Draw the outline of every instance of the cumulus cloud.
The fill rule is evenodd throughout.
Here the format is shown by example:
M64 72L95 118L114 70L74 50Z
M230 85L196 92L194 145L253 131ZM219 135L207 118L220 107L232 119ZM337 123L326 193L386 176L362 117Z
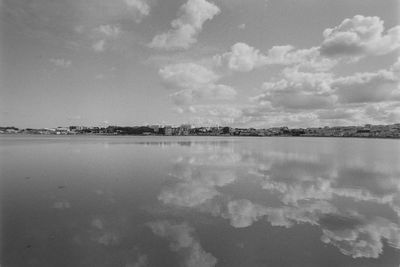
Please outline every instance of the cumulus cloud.
M357 73L351 76L337 78L332 84L332 86L339 98L339 101L343 103L357 103L374 102L393 101L400 100L400 94L399 77L391 70L381 70L375 73Z
M186 223L179 224L167 221L159 221L153 222L147 224L151 229L155 235L166 238L170 241L170 249L176 252L184 254L184 266L193 267L206 267L215 266L218 260L211 254L205 251L202 247L199 241L194 238L194 229Z
M137 18L136 19L137 22L140 22L142 18L149 15L150 13L150 7L146 1L144 0L124 0L124 1L130 10L131 9L137 10L138 14Z
M246 24L243 23L243 24L238 25L238 29L243 30L246 28Z
M49 61L57 67L66 68L70 67L72 63L70 60L68 60L61 58L51 58Z
M281 107L287 109L291 109L295 110L300 109L319 109L332 107L335 101L335 98L332 94L330 84L332 80L332 75L328 73L311 73L301 72L296 69L286 69L283 73L284 79L272 82L267 82L263 84L263 93L253 98L253 100L262 102L265 101L270 102L273 107Z
M222 55L221 59L225 61L228 68L237 71L247 72L252 70L258 66L263 65L266 57L260 53L260 51L244 43L236 43L231 47L231 51L227 52Z
M116 233L112 232L106 232L96 238L96 241L100 244L104 245L105 246L114 246L119 244L120 240L120 238Z
M203 66L198 64L192 63L177 63L179 64L168 65L161 69L160 69L159 73L162 79L169 85L173 87L186 88L191 87L194 83L194 85L203 86L207 85L211 83L215 83L219 78L214 72Z
M387 103L381 102L379 103L371 103L358 109L360 113L364 116L364 121L369 121L370 122L372 118L372 120L377 123L385 123L387 124L400 121L400 103L398 102L391 102Z
M281 79L273 78L262 85L262 92L250 99L256 104L253 108L243 109L243 117L252 120L259 118L267 119L271 114L280 119L281 125L290 114L290 124L294 123L294 112L302 111L295 116L302 116L303 127L308 117L321 124L327 121L341 124L368 123L394 123L399 116L398 111L400 96L400 78L397 62L390 67L373 72L356 73L348 76L336 77L332 72L308 72L300 71L298 67L285 68L281 74Z
M76 9L79 10L80 17L85 19L74 26L74 31L78 38L71 44L75 46L87 46L87 43L90 43L90 47L97 52L101 52L105 51L110 47L126 47L137 38L123 31L122 29L131 27L132 20L139 23L142 19L150 14L150 6L147 0L120 0L116 1L102 0L90 1L90 3L85 0L78 0L73 3L78 6L72 10L70 4L64 4L59 15L68 18L76 15ZM45 8L37 6L37 12L41 14L37 16L43 16L42 12Z
M343 20L338 26L324 30L323 35L324 39L321 45L321 52L323 55L332 57L337 56L361 56L366 54L379 55L387 54L399 48L400 46L400 26L396 26L388 30L386 34L384 32L384 28L383 21L378 17L372 17L357 15L352 18Z
M377 17L366 17L358 15L350 19L346 19L338 26L326 29L323 33L324 39L321 45L303 49L297 49L290 45L273 46L267 53L262 53L257 49L245 43L240 42L233 45L229 51L220 55L215 55L214 60L220 65L224 65L234 71L248 72L256 68L274 64L286 65L294 65L305 68L320 70L326 70L330 69L338 63L338 59L333 58L337 56L357 57L369 54L378 55L382 55L392 52L400 47L400 26L396 26L390 29L384 35L383 21Z
M225 66L229 69L234 71L247 72L254 70L254 69L269 65L282 65L286 66L291 65L295 65L301 67L310 69L325 70L332 68L337 62L336 60L325 58L321 56L318 47L314 47L306 49L297 49L290 45L274 46L265 53L260 52L259 50L245 43L240 42L233 45L229 51L220 55L215 55L214 58L216 65Z
M180 7L180 16L171 22L172 29L167 32L155 36L149 45L150 47L154 48L170 50L175 49L188 49L192 45L197 42L197 36L202 29L203 25L207 20L211 20L216 15L220 13L220 9L216 5L205 0L189 0Z
M267 51L263 52L245 43L240 42L233 45L230 50L198 63L179 63L175 66L168 65L159 71L167 87L177 90L170 95L174 103L180 106L179 111L193 114L192 119L204 123L210 122L241 125L249 125L256 127L287 125L291 127L305 126L371 123L394 123L398 117L399 87L399 63L394 64L391 68L370 72L364 72L338 77L332 71L333 67L343 64L355 63L359 57L369 55L383 55L398 48L397 26L384 33L383 22L377 17L356 16L352 19L345 20L341 25L324 31L324 40L321 45L303 49L298 49L290 45L274 46ZM250 98L250 103L227 107L226 102L223 108L216 108L214 103L208 103L209 110L205 109L205 103L195 103L205 99L209 101L235 98L236 90L228 85L218 84L219 80L235 72L247 72L270 65L278 65L286 67L279 75L264 83L259 94ZM346 30L359 38L359 45L350 42L351 52L342 53L339 58L330 52ZM376 108L368 104L377 103ZM230 115L226 115L228 110L232 111ZM186 109L183 105L190 105Z
M320 46L299 49L291 45L274 46L264 52L243 42L235 43L227 52L218 54L197 63L190 62L167 65L158 71L166 86L175 90L170 95L171 100L178 106L178 112L191 115L191 120L204 123L254 126L252 127L279 126L286 125L291 127L325 125L342 125L366 123L394 123L399 116L397 104L400 100L399 77L399 63L394 64L391 68L359 73L338 77L332 71L336 65L355 63L360 56L386 54L397 49L399 41L397 35L397 25L385 33L382 21L376 17L357 16L346 20L338 26L324 31L324 39ZM230 85L218 83L221 79L229 76L234 72L247 72L271 65L285 67L281 73L263 84L259 94L250 98L250 104L241 103L234 105L224 101L220 109L215 105L222 100L233 100L238 93ZM358 38L356 43L347 43L350 48L338 56L332 52L341 39L341 35L347 36L347 31Z
M119 26L114 25L110 25L106 24L108 25L101 25L98 27L94 29L94 30L100 34L104 35L108 37L115 38L119 36L121 32L121 30Z
M96 52L101 52L105 51L110 42L119 38L122 32L120 27L119 25L105 24L97 27L92 30L91 38L94 40L92 44L92 49Z
M103 52L105 49L106 40L102 39L103 40L99 40L94 43L93 43L92 47L95 52Z
M236 95L236 90L229 86L222 84L218 84L217 82L221 77L211 70L201 65L194 63L179 63L177 64L168 65L159 70L159 74L167 87L177 90L176 92L170 95L174 103L178 105L182 105L198 101L202 99L214 100L228 100L234 98Z

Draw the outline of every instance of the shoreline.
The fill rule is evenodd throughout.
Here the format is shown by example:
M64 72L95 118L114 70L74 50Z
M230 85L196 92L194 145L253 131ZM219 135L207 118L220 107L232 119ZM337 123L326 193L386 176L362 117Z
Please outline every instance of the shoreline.
M251 137L256 138L314 138L327 138L348 139L352 138L357 139L386 139L393 140L400 139L400 137L390 137L368 136L334 136L312 135L131 135L127 134L125 135L103 134L37 134L15 133L1 133L0 137L7 136L24 136L47 137L90 137L151 137L169 137L173 138L192 137L206 137L229 138L247 138Z

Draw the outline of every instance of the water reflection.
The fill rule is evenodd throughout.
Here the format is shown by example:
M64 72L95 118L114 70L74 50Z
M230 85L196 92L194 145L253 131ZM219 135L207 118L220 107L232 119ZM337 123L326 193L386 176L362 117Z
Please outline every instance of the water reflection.
M177 181L163 188L159 196L159 200L166 204L171 204L183 207L196 207L220 194L218 188L222 187L235 181L237 176L233 169L235 164L240 161L240 156L230 151L225 151L214 153L209 153L202 147L198 147L194 153L187 157L179 157L175 163L171 175ZM202 151L202 153L197 152Z
M398 266L400 262L400 163L400 143L394 140L376 140L301 138L157 138L151 137L51 138L46 144L46 138L0 141L2 223L2 266L120 266L129 267L164 266Z
M194 229L186 223L176 224L178 223L172 223L168 221L149 222L148 225L151 229L155 235L165 238L169 239L169 246L172 251L183 254L184 260L184 266L193 267L202 267L213 266L217 263L217 259L212 255L204 250L198 240L194 239Z
M298 224L307 224L319 227L321 234L320 238L323 243L330 244L346 255L356 258L378 258L386 243L393 248L400 249L399 207L400 177L398 166L390 166L390 168L376 168L381 163L370 165L367 161L357 160L356 164L350 160L354 153L346 155L331 155L337 151L322 150L317 153L305 153L275 150L261 151L232 146L218 151L210 151L206 145L197 145L190 154L182 155L174 164L172 176L176 180L171 184L165 185L158 197L162 203L180 208L184 207L193 209L197 212L204 212L229 220L231 225L236 228L250 227L256 221L263 220L274 226L289 228ZM257 199L250 195L238 198L234 191L223 188L243 180L255 184L261 189L265 191L265 195L279 200L272 201L266 197ZM346 159L334 157L342 156Z

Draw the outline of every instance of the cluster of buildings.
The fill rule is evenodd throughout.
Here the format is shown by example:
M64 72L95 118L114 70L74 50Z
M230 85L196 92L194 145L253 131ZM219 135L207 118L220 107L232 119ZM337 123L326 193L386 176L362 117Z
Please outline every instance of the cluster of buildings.
M131 127L112 126L104 127L96 127L76 126L36 129L19 129L15 127L0 127L0 134L37 134L76 135L89 134L96 135L154 135L177 136L269 136L304 136L327 137L364 137L387 138L400 138L400 123L388 125L373 125L369 124L362 126L345 126L310 128L296 128L290 129L287 127L277 127L264 129L223 127L219 126L211 127L193 127L189 124L185 124L177 127L156 125L139 126Z

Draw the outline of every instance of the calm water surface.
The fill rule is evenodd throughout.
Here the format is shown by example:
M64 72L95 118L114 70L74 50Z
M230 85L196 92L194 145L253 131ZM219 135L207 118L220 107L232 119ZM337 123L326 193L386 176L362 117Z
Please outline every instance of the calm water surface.
M400 266L400 140L313 138L142 137L89 137L1 136L0 141L1 207L1 267L48 266L54 267L105 266L137 267L150 266L279 266Z

